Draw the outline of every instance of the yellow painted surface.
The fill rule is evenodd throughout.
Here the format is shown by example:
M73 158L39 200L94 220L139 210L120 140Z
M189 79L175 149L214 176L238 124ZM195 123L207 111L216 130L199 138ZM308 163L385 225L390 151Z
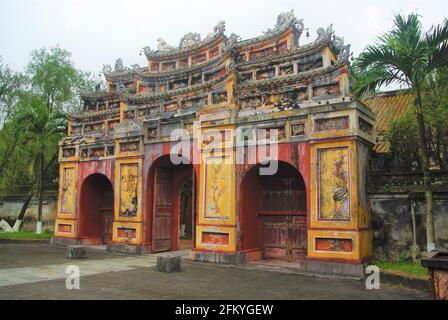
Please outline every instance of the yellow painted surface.
M322 56L326 57L330 60L328 61L334 61L336 60L334 55L332 51L327 47L322 51Z
M196 131L198 139L197 138L198 145L200 149L207 149L211 150L211 148L217 149L222 147L223 148L232 148L234 143L234 126L221 126L219 127L214 127L200 128ZM215 140L212 142L213 146L208 143L203 143L207 136L211 135ZM216 139L222 135L220 134L225 134L225 136L231 138L226 140L223 137L220 141Z
M340 137L347 136L351 135L351 131L355 128L354 118L355 120L355 112L351 110L345 110L343 111L333 112L325 114L325 119L333 118L337 118L347 116L349 117L349 125L348 129L333 130L323 131L316 131L316 126L315 121L319 119L324 119L322 118L318 118L314 117L312 121L312 128L310 138L315 139L322 139Z
M360 260L363 258L371 255L371 242L368 241L371 239L371 231L367 230L359 232L357 231L345 231L323 230L308 230L308 256L315 258L340 259L351 260ZM316 250L315 246L316 238L352 239L352 252L330 251L326 251Z
M127 112L127 106L128 108L127 104L121 101L120 102L120 122L124 120L124 115L126 110Z
M223 153L217 153L213 155L202 154L202 162L200 176L200 180L202 188L200 188L200 194L199 213L200 211L199 221L204 223L221 224L234 224L235 220L235 194L234 185L235 178L234 157L234 152L231 151Z
M142 203L142 176L141 169L142 165L140 159L117 159L115 170L115 197L114 199L115 221L132 221L134 222L141 221ZM137 211L136 214L132 216L125 216L119 214L122 213L133 211L135 207ZM137 202L135 205L135 197Z
M54 236L58 237L75 238L76 234L76 220L72 219L63 219L57 218L55 221L55 227ZM69 225L71 229L71 232L60 232L59 230L59 226L62 225Z
M310 149L311 155L311 186L310 202L311 228L356 228L357 226L357 169L355 146L354 141L339 141L312 145ZM343 171L346 176L347 181L344 183L341 179L336 177L336 171L342 157L343 161L341 172ZM344 200L334 200L334 196L341 193L340 189L344 186L348 188L348 193ZM343 212L343 207L348 207L347 215L342 215L336 212Z
M368 257L372 255L372 253L373 233L371 229L360 232L359 237L360 256L363 257Z
M115 145L115 150L117 150L117 154L116 157L128 157L141 155L141 147L137 148L139 149L135 151L122 151L121 148L121 144L125 143L128 141L116 140ZM133 142L138 142L140 145L140 141L130 141Z
M60 147L59 150L59 162L74 162L78 160L79 148L78 146L67 146L66 148L74 148L75 150L75 152L73 156L72 157L64 158L63 155L63 150L64 148Z
M122 243L137 244L141 244L143 240L142 239L142 223L138 222L137 223L131 222L121 222L115 221L113 224L113 236L112 241L115 242ZM120 228L124 228L135 229L136 231L136 237L134 238L127 238L119 237L118 234L118 229Z
M196 248L199 249L216 251L231 252L236 252L236 232L234 227L205 226L198 225L196 228ZM201 240L203 240L203 233L209 233L228 234L229 244L209 243L205 243Z
M350 192L349 151L349 147L341 147L337 148L321 148L317 150L317 155L318 185L317 196L318 220L332 220L339 221L350 220Z
M311 167L310 222L312 230L308 230L308 256L318 258L330 258L354 260L358 260L371 255L372 249L371 241L372 237L371 230L362 229L370 226L367 220L370 213L368 205L363 208L360 204L361 192L366 189L360 187L360 183L365 183L360 180L360 171L358 165L358 146L356 141L339 141L311 145ZM315 249L315 238L351 239L353 244L352 252L320 251ZM338 213L344 200L349 209L349 220L343 220L344 216ZM342 182L340 178L341 173L345 175L347 179L346 184ZM344 197L345 190L340 190L348 187L348 194Z
M63 164L60 166L59 177L60 177L59 182L58 212L58 217L63 218L72 217L74 218L76 210L76 197L77 175L77 165L72 165Z

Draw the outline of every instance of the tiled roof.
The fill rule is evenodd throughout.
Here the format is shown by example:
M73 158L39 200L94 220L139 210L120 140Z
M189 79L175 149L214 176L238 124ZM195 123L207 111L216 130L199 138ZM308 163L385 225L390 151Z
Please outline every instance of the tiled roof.
M413 99L412 93L408 90L397 90L395 91L383 92L372 98L366 99L362 102L367 106L376 114L376 122L375 126L377 134L377 143L374 148L375 151L379 153L384 153L389 150L389 146L385 139L385 135L392 122L400 118L412 107Z

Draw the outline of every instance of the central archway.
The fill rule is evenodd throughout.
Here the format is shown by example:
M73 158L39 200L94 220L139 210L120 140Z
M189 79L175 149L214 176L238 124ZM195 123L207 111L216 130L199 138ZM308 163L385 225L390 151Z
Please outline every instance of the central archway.
M194 167L190 164L173 165L169 155L164 155L155 160L150 169L148 183L148 199L151 204L148 208L148 216L152 222L151 227L151 252L158 252L182 249L192 249L194 245L195 203L195 174Z
M112 230L114 207L114 194L112 185L108 178L105 175L97 173L98 174L93 174L84 179L81 189L80 203L81 207L79 221L79 236L82 243L95 245L102 244L106 244L112 241Z
M259 252L260 259L276 259L294 261L305 257L307 253L307 210L305 182L297 169L288 163L279 161L277 172L273 175L259 175L260 165L256 165L249 170L244 177L242 183L241 207L242 211L241 220L242 252Z

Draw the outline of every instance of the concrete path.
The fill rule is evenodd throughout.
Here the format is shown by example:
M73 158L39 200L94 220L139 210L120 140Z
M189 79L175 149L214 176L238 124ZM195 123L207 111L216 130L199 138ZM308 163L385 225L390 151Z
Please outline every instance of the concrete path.
M364 281L319 278L299 275L294 272L279 272L276 266L262 266L252 265L238 266L198 263L183 260L182 272L168 273L158 272L156 266L157 255L139 256L129 256L112 254L108 252L88 252L86 260L69 260L65 258L66 249L40 245L0 245L0 299L88 299L195 299L199 300L216 299L376 299L430 299L428 292L408 289L383 283L380 290L367 290ZM66 271L67 265L77 265L80 269L80 290L67 290L66 283L67 276ZM187 252L175 252L183 257Z
M0 269L0 287L14 285L43 281L61 279L67 277L66 270L67 266L71 265L75 265L79 267L81 277L85 276L105 273L110 272L115 272L132 270L138 267L152 267L156 265L156 257L152 256L139 256L137 257L126 257L112 258L97 260L67 260L68 263L48 265L43 265L35 267L14 268L6 269Z

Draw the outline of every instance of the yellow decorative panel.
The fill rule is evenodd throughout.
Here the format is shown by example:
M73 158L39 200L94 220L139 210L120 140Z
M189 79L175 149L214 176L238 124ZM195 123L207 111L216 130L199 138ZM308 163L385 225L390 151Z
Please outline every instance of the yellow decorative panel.
M352 130L356 128L356 116L355 111L347 110L342 111L338 111L322 114L320 113L312 116L312 128L310 136L314 139L320 139L340 137L350 135Z
M74 215L75 211L76 201L76 179L77 181L76 172L76 166L62 166L60 170L60 178L61 180L59 188L59 213L65 215Z
M355 231L322 230L321 230L308 230L308 256L315 258L343 259L346 260L361 260L364 258L371 256L372 251L371 244L371 230ZM328 247L320 246L320 241L326 240L331 244ZM346 246L342 245L348 243L350 240L350 245Z
M202 138L198 141L201 149L206 149L210 151L214 150L215 151L220 151L224 148L231 148L233 145L233 138L234 132L233 128L202 128L198 131L200 131L200 135L198 135ZM209 115L211 119L215 119ZM207 115L201 115L204 117Z
M217 251L233 252L236 251L236 232L234 227L203 226L198 225L196 229L196 248L201 249Z
M142 244L142 223L125 222L113 222L113 242L121 243L138 244Z
M117 162L116 170L115 182L117 192L115 202L115 219L121 221L139 221L141 216L142 187L141 160L124 160Z
M349 151L348 147L340 147L334 148L318 149L317 169L318 177L318 220L325 220L346 221L350 220L350 178L349 155Z
M56 219L55 223L54 232L54 236L59 237L74 238L76 234L76 220L60 219Z
M310 156L311 154L310 191L310 220L312 228L337 229L358 228L358 199L356 145L356 141L350 141L344 140L342 141L328 142L311 145Z
M208 155L203 155L201 175L201 185L204 186L201 190L201 198L200 206L201 218L205 219L209 223L213 220L219 223L234 224L234 205L235 201L234 192L234 170L233 151L228 153Z

